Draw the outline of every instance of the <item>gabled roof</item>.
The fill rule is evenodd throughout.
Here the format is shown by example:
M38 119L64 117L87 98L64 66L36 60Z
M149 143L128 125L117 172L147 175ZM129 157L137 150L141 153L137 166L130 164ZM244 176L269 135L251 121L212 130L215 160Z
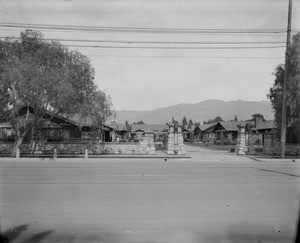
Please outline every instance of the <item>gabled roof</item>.
M273 120L269 120L271 121L266 121L261 123L256 127L252 129L253 131L266 130L276 129L276 125Z
M164 124L132 124L132 130L131 128L132 133L139 132L137 131L146 132L161 132L168 131L169 129L168 125Z
M76 126L78 126L78 124L75 124L77 123L67 118L63 117L62 116L53 114L49 112L45 111L45 114L41 117L47 120L49 120L54 123L61 125Z
M126 131L126 128L124 124L105 124L105 126L111 128L112 130L119 131Z
M182 132L185 133L187 133L191 132L191 129L186 128L182 128Z
M79 125L75 122L67 118L57 114L51 112L46 110L43 110L42 118L44 119L60 125L65 126L77 126ZM34 114L34 109L33 107L29 105L27 106L25 105L19 109L19 116L24 116L29 110L29 113Z
M215 130L220 130L218 129L223 128L226 132L233 131L238 131L238 127L236 126L241 125L245 125L247 123L254 124L254 122L238 121L237 122L233 121L221 121L223 122L218 122L217 127L216 125Z
M78 125L85 126L92 126L93 124L92 119L89 117L83 118L79 115L81 114L73 114L71 115L67 114L64 114L60 115L60 116L65 118L73 122Z
M213 122L215 123L204 124L199 126L199 128L201 131L205 131L208 130L213 127L217 125L219 123L217 122Z

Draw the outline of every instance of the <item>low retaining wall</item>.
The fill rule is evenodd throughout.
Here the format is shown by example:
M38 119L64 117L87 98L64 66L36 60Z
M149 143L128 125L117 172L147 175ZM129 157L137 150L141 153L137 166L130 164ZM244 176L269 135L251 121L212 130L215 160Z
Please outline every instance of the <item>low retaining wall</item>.
M21 145L20 150L20 154L53 154L56 148L58 154L84 154L86 149L88 149L89 154L134 154L141 155L152 154L156 154L155 147L148 143L143 140L138 143L105 143L98 141L90 141L86 143L80 143L76 142L72 143L60 142L53 142L39 141L35 144L32 142L25 142ZM13 142L0 142L0 154L10 154L13 148Z

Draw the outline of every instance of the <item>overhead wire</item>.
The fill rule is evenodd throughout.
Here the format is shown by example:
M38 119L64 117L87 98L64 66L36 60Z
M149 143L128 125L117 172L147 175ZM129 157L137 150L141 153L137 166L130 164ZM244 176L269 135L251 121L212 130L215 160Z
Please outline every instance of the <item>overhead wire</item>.
M80 48L94 48L117 49L180 49L184 50L217 49L268 49L285 48L285 41L151 41L127 40L83 39L50 38L45 40L48 40L67 42L78 42L75 44L63 44L69 47ZM155 33L178 33L182 34L189 33L214 34L246 34L244 33L253 34L281 34L287 31L283 29L216 29L176 28L164 28L132 27L122 27L100 26L51 25L41 24L4 23L0 23L0 26L12 28L36 28L56 30L67 30L82 31L89 30L96 31L119 32ZM80 43L101 43L101 45L95 45L93 44L89 45L77 44Z
M94 40L88 39L73 39L53 38L45 38L45 40L50 41L71 42L77 42L98 43L107 43L128 44L175 44L182 45L180 44L189 45L197 45L208 44L217 45L224 44L233 45L237 44L239 45L260 44L285 44L285 42L283 41L148 41L126 40L98 40L92 39ZM15 39L17 39L15 40L21 39L16 37L0 36L0 38L4 38Z
M237 33L215 33L212 32L208 33L188 33L190 37L192 35L203 36L201 35L210 36L253 36L251 37L258 36L267 36L278 37L282 38L285 37L286 33L282 32L282 33ZM71 30L51 29L41 29L45 32L58 33L70 33L79 32L76 30ZM15 31L13 27L12 29L9 27L1 27L0 25L0 30L3 29L1 30L5 29L7 31ZM173 36L176 35L182 35L182 33L173 33L170 32L166 33L162 33L165 35L169 35L169 34ZM88 33L97 34L99 33L92 31L90 32L87 30L83 32ZM125 32L128 34L144 34L142 33L137 33ZM39 30L39 28L28 28L31 29L35 29ZM298 32L300 31L294 30L291 31L294 32ZM24 29L24 27L21 27L17 29ZM150 33L144 33L147 34L152 34ZM113 33L115 32L110 32Z
M108 32L127 32L150 33L182 33L180 34L189 33L207 33L205 34L214 33L232 33L236 34L237 33L241 34L246 33L274 33L272 34L286 33L286 29L215 29L181 28L160 28L138 27L125 27L103 26L86 26L64 25L57 25L35 24L11 23L0 23L0 26L4 27L17 28L26 28L43 29L66 30L85 31Z
M284 57L285 56L280 57L270 56L271 57L263 56L189 56L169 55L115 55L95 54L91 54L87 56L93 57L97 57L98 56L102 57L115 58L170 58L189 59L283 59Z
M69 47L89 48L96 48L123 49L172 49L268 49L281 48L285 48L285 46L284 45L280 46L218 46L204 46L206 47L200 46L119 46L99 45L66 45Z

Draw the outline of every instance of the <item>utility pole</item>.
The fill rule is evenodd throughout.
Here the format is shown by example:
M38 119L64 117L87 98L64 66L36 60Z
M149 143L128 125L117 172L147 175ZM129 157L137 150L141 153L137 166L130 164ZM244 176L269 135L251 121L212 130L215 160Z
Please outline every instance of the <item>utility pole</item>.
M292 9L292 0L289 0L288 15L287 36L286 49L285 56L285 60L284 81L283 85L282 102L282 111L281 124L280 153L281 158L285 158L286 142L286 138L287 118L287 114L286 109L287 111L287 104L286 106L287 100L287 91L288 71L288 60L290 43L291 33L291 29Z

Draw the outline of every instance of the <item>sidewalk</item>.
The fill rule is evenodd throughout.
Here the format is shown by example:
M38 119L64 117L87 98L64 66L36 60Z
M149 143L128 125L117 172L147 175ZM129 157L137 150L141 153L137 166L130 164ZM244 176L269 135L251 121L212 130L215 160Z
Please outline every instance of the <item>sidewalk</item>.
M230 152L229 148L226 150L220 150L216 149L216 146L214 149L201 146L185 145L186 150L187 154L191 155L193 159L201 161L203 160L208 161L231 161L231 162L235 161L239 162L244 161L251 160L259 162L300 162L300 157L298 156L287 156L287 158L283 159L280 158L280 156L269 156L262 153L257 153L257 155L234 155L236 154Z
M87 160L90 159L170 159L174 160L179 159L186 159L190 161L191 157L187 155L166 155L168 154L161 152L159 152L155 155L125 155L111 154L107 155L101 154L89 154ZM21 154L20 159L24 159L28 158L35 159L53 159L53 155L51 154ZM65 159L63 158L72 159L85 159L85 155L83 154L58 154L56 159ZM8 155L5 156L1 155L0 160L3 159L11 159L15 160L18 158L13 158Z
M293 162L300 162L300 157L294 156L289 156L284 159L283 159L278 156L274 156L258 155L248 155L246 156L256 161L261 162Z

